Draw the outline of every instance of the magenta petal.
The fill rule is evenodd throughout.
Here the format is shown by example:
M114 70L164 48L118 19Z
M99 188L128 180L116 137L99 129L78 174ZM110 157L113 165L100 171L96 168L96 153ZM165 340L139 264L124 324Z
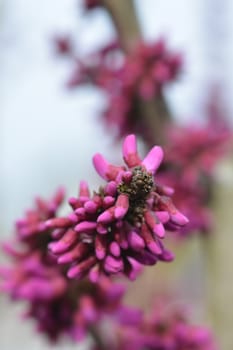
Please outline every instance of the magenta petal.
M90 193L87 182L85 181L81 181L80 183L79 192L79 196L86 197L90 198L88 197L90 197Z
M91 201L87 201L84 205L85 211L88 213L95 213L97 209L98 206L97 205L95 202L90 200Z
M109 180L108 173L108 169L110 164L109 164L101 154L98 153L93 156L93 163L96 170L99 175L106 180Z
M104 206L108 208L108 207L112 206L115 202L115 198L111 196L105 196L103 200L103 202Z
M62 228L57 228L59 229L54 229L51 234L52 238L56 239L57 240L58 240L63 236L66 231L66 229Z
M153 232L160 238L164 238L165 234L165 230L163 224L161 223L159 223L155 225L153 229Z
M114 215L116 219L122 219L126 214L128 210L129 206L129 200L128 196L124 194L120 194L117 199L115 206Z
M96 229L99 234L107 234L108 230L107 230L106 226L102 225L104 224L99 223L98 222L97 227Z
M162 187L162 191L164 195L171 196L174 194L174 189L172 187L166 186L163 185Z
M31 281L25 283L18 289L17 293L19 298L28 299L28 300L41 299L48 299L52 297L53 296L53 292L52 285L41 279L34 278L34 279L29 280Z
M58 258L58 263L60 264L71 263L83 257L88 251L88 245L84 243L81 242L73 248L73 249L62 255Z
M109 248L111 253L111 254L115 256L115 257L119 257L121 254L121 249L118 243L113 241L113 243L112 241Z
M164 261L169 262L174 260L174 254L171 252L167 250L164 250L160 257L160 260Z
M57 254L63 253L65 251L69 248L69 244L65 243L67 242L57 241L59 242L51 242L48 246L52 253Z
M92 256L90 256L90 257L80 263L76 265L71 267L68 271L67 276L70 278L80 278L96 263L96 257Z
M93 158L93 163L96 170L101 177L106 180L115 180L120 172L124 170L124 168L123 167L115 166L107 162L101 154L95 154Z
M104 265L105 271L109 273L117 273L123 270L123 263L122 259L118 259L113 257L109 255L108 255L105 260Z
M143 222L142 226L141 233L146 243L146 244L150 251L156 254L160 254L161 252L160 244L156 242L156 237L151 236L153 235L153 234L145 222L144 224Z
M82 232L88 232L93 231L96 227L96 222L82 221L84 222L81 222L75 226L74 230L77 232L81 233Z
M125 183L129 184L131 182L133 175L132 171L125 171L122 177L122 179L124 182Z
M163 152L162 148L158 146L154 146L149 152L142 162L142 165L144 165L147 171L152 173L153 174L154 174L160 165L162 161L163 157Z
M94 283L96 283L99 279L100 275L99 266L95 266L90 270L89 275L89 280Z
M50 219L45 222L47 228L61 228L69 226L69 225L73 223L72 222L69 218L63 217L65 218L56 218Z
M169 213L166 211L156 211L156 215L157 217L161 223L165 223L169 221L170 217Z
M79 206L79 202L77 198L73 197L71 197L71 199L70 197L68 201L70 205L73 209L75 209Z
M75 214L79 217L77 218L81 219L85 218L85 209L82 207L75 209Z
M72 266L74 267L70 268L67 274L68 277L71 278L80 278L82 274L82 269L80 269L79 265L75 265L77 266Z
M137 261L143 265L154 265L158 260L158 256L154 254L153 255L150 251L144 250L141 252L136 252L132 254L132 257Z
M130 167L130 168L135 166L140 165L141 161L138 155L137 150L136 138L135 135L131 134L126 137L123 143L122 151L124 160L128 167Z
M87 322L95 322L97 319L97 312L96 307L93 300L90 296L86 295L84 295L80 298L79 305L79 306L82 311L82 315Z
M65 188L61 186L61 187L58 188L53 198L53 203L55 204L56 208L63 202L65 196L65 192L66 192Z
M178 225L182 226L186 225L189 221L189 220L186 216L182 214L178 211L174 214L171 214L170 217L172 222Z
M112 222L114 218L113 216L113 212L109 210L112 208L108 209L98 216L97 221L99 223L107 223Z
M76 223L78 220L78 218L76 214L75 213L71 213L68 215L68 219L69 219L74 223Z
M162 252L162 250L160 246L154 241L152 241L148 243L147 246L149 250L153 253L157 255L160 255Z
M110 196L115 196L115 195L117 191L117 185L115 181L112 181L108 182L104 189L106 194Z
M134 249L136 251L138 251L144 248L145 247L145 243L142 237L138 235L135 231L130 231L128 235L128 240L130 247Z
M158 220L158 219L155 214L148 210L147 210L144 215L145 220L147 224L153 232L155 234L159 237L162 238L165 236L165 231L163 225Z
M95 250L97 258L100 260L104 259L106 255L107 249L107 241L105 237L105 236L100 235L96 235L95 242Z
M128 277L131 281L134 281L142 271L142 269L143 269L141 264L133 258L131 257L127 257L127 259L130 265L130 267L128 271L125 271L125 275L126 273Z

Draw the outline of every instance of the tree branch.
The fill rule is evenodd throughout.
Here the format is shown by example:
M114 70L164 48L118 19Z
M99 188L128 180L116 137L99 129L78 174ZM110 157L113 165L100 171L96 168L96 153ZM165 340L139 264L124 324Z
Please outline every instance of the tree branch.
M119 36L120 41L125 52L130 53L142 38L141 30L136 13L133 0L102 0L103 4L109 13L114 23ZM148 129L149 135L149 139L151 139L151 143L158 143L163 144L163 125L170 117L170 113L166 102L163 96L163 94L148 101L142 100L142 98L139 102L139 107L140 113L144 118ZM149 143L148 146L152 146Z

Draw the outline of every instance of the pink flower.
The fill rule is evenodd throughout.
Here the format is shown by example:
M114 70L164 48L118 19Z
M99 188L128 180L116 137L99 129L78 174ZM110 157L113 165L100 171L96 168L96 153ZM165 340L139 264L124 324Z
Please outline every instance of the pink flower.
M174 349L185 350L216 350L216 346L212 334L207 328L190 324L186 312L180 307L169 305L168 300L161 300L156 302L152 311L148 318L144 322L141 327L142 331L147 334L148 338L146 348L157 350L157 349L166 350Z
M54 218L58 223L62 222L60 218L56 217L56 212L64 197L64 192L60 189L56 193L51 200L46 201L40 198L36 199L36 207L27 211L24 218L17 221L16 225L15 240L11 243L4 244L3 248L12 261L11 264L0 267L0 290L10 296L12 300L16 301L20 300L26 302L28 311L24 314L27 317L33 318L36 322L38 330L43 333L52 341L57 341L61 335L66 335L75 340L80 340L89 333L89 328L93 326L105 316L107 315L118 318L125 309L121 303L121 299L125 290L120 284L113 284L110 280L102 278L97 283L93 283L85 279L81 281L69 281L66 276L67 268L57 264L56 258L48 251L48 245L52 240L52 230L45 225L46 220Z
M169 128L168 135L170 142L166 148L166 161L172 164L177 168L179 167L183 171L182 178L186 181L192 183L197 182L201 174L209 176L212 174L215 167L221 158L226 154L230 144L232 141L232 133L224 122L220 123L218 119L209 118L208 123L204 126L192 125L185 127L176 127L173 125Z
M63 294L66 288L66 281L65 277L61 275L59 271L49 257L45 258L39 251L30 253L24 251L18 252L9 249L9 247L5 246L6 252L13 258L14 262L11 267L1 267L0 273L4 280L1 285L1 290L9 294L14 299L19 299L31 301L33 302L37 300L51 300L58 297Z
M106 93L107 101L107 106L103 111L103 119L106 125L114 128L118 137L121 137L133 132L142 135L151 144L151 136L143 117L143 112L140 106L140 100L152 100L161 96L164 86L173 82L177 77L180 72L182 63L181 56L168 51L164 40L159 40L153 43L140 42L130 54L125 53L118 42L114 42L82 59L76 55L71 55L71 59L73 63L73 68L71 76L68 82L68 87L74 88L82 84L88 83L97 87Z
M211 199L213 182L214 171L218 163L227 153L230 149L232 141L232 133L227 124L219 113L214 105L214 113L208 116L208 123L203 126L199 125L194 126L178 127L174 125L170 125L167 136L168 143L165 147L165 160L162 167L157 175L157 179L158 183L165 184L174 188L173 200L184 214L189 217L189 223L177 233L181 236L185 237L190 234L195 232L208 233L212 227L213 221L213 216L209 207L209 203Z
M92 280L97 280L101 274L108 275L123 273L133 280L136 276L140 265L154 265L158 260L169 261L173 259L172 254L165 249L162 243L166 228L178 229L188 223L188 219L175 208L170 197L170 189L157 185L154 181L154 176L161 163L163 156L162 149L158 146L154 146L142 161L137 152L136 139L134 135L128 135L123 144L123 158L126 165L116 166L107 162L102 155L96 154L93 158L94 166L101 177L105 180L106 184L91 196L86 183L81 183L79 197L70 199L69 202L73 210L71 214L65 217L46 220L46 228L54 230L53 237L57 240L49 245L50 249L58 258L58 263L68 265L68 277L73 278L83 278L87 273Z
M59 188L54 195L50 200L45 200L38 196L35 201L35 208L26 211L24 218L17 220L15 227L16 227L16 235L18 240L30 247L29 249L42 249L46 250L48 242L51 240L51 233L46 226L45 223L46 220L56 217L57 211L63 202L64 200L64 188Z
M109 348L116 350L195 350L216 350L217 348L212 334L206 327L196 326L189 323L187 316L181 308L169 305L168 300L162 301L161 300L156 302L151 311L150 315L146 315L134 325L120 327L122 325L116 326L115 334L115 338L111 339L111 344L109 344Z

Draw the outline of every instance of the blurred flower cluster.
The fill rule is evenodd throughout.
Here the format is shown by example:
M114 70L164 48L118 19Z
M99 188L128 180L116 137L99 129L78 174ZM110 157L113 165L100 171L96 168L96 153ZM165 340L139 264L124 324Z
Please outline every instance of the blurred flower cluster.
M104 316L110 314L112 318L125 309L121 303L121 300L124 293L124 289L122 285L115 283L113 284L110 279L102 278L95 284L86 279L80 281L68 280L66 276L67 267L58 265L55 258L48 250L48 245L52 240L52 230L47 228L44 224L45 220L56 217L58 208L63 200L64 195L63 190L59 190L49 202L37 197L35 208L28 211L23 219L19 220L16 224L15 241L10 243L4 244L4 250L12 261L11 266L2 266L0 270L0 274L2 278L1 285L1 291L7 293L15 301L21 300L27 302L28 309L24 317L30 317L36 320L38 331L44 333L52 341L57 341L61 335L67 335L74 340L79 340L89 333L92 326Z
M83 58L79 57L76 53L71 40L67 35L63 37L57 37L55 41L57 51L61 54L69 57L73 65L72 72L67 84L69 88L74 88L83 84L90 84L102 90L106 95L106 106L102 114L103 121L108 129L110 126L118 138L123 137L132 132L143 136L149 138L147 126L143 116L144 112L141 103L142 100L149 101L155 98L160 99L164 86L176 80L181 70L182 62L181 55L168 50L165 40L161 39L151 43L139 42L134 49L127 55L123 50L119 41L114 41Z
M120 324L115 325L115 333L105 336L106 348L116 350L217 350L211 331L207 328L198 326L190 323L187 310L184 309L184 306L178 305L172 303L172 298L158 297L152 306L149 314L141 314L141 315L134 324L128 324L123 326ZM95 347L94 350L101 350L101 348Z
M170 186L174 189L173 200L183 213L189 218L189 222L178 234L184 238L195 232L205 233L210 233L213 226L214 220L210 206L213 195L213 187L215 171L220 162L229 152L232 146L233 137L231 129L226 119L226 115L221 112L221 104L220 97L216 89L213 89L214 94L210 94L210 99L208 109L206 115L206 122L204 125L192 124L185 126L178 126L171 122L167 127L165 132L167 141L164 147L165 157L163 165L157 175L158 182Z

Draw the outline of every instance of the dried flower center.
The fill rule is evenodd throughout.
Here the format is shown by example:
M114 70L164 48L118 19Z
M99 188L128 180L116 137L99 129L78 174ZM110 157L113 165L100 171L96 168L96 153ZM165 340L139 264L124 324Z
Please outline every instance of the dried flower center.
M138 166L133 169L132 174L133 174L132 179L129 183L123 182L118 185L118 192L126 194L128 194L131 201L138 199L146 199L146 198L151 191L154 185L152 174L147 172L143 167L139 166Z
M132 174L133 175L131 181L127 183L123 181L118 186L118 192L126 194L129 196L129 210L127 216L128 220L133 223L142 221L142 219L147 198L154 186L154 182L153 179L152 174L147 172L142 166L138 166L133 169Z

